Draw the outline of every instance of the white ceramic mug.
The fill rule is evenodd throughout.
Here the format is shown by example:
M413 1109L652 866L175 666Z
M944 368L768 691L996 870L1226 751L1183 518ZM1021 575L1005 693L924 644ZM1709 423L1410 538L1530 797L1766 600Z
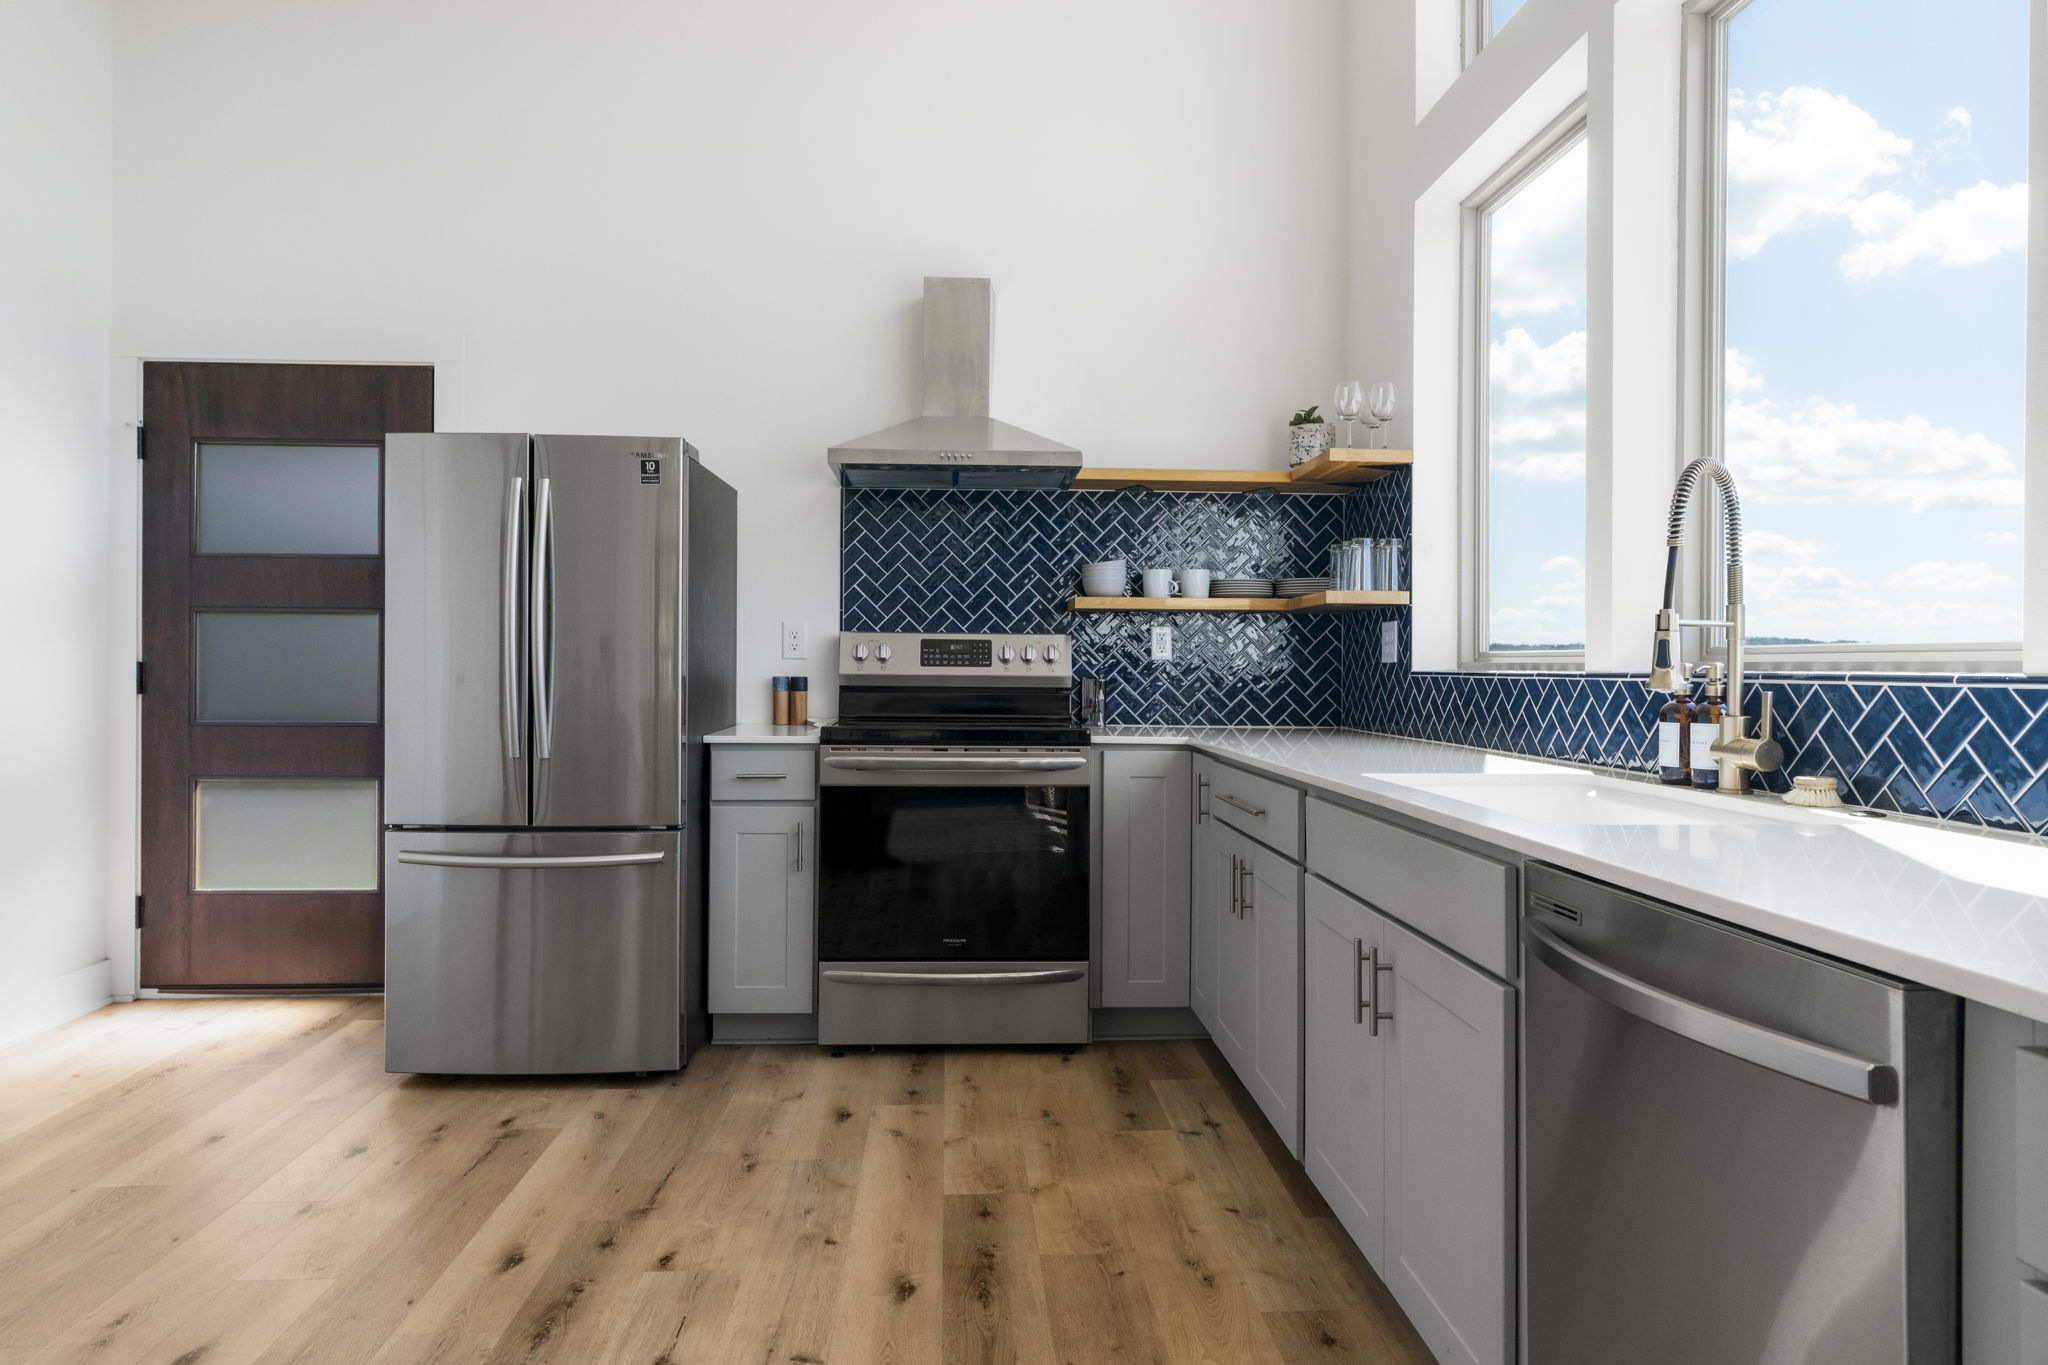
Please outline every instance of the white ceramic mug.
M1142 571L1143 596L1150 598L1167 598L1175 595L1173 580L1174 570L1166 568L1147 568Z
M1211 580L1211 571L1204 569L1190 569L1178 570L1178 582L1181 595L1190 598L1205 598L1210 596Z

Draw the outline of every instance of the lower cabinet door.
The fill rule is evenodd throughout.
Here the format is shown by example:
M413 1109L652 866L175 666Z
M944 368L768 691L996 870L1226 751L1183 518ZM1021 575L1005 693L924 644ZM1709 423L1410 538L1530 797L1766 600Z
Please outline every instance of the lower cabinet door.
M1241 848L1250 870L1245 877L1240 922L1250 932L1245 940L1246 959L1240 968L1253 979L1252 1030L1248 1069L1239 1073L1292 1154L1299 1158L1301 1147L1302 975L1301 868L1293 862L1247 839Z
M1386 1245L1385 1039L1373 1022L1373 991L1388 975L1375 971L1386 922L1363 904L1311 877L1304 888L1305 1044L1303 1096L1305 1169L1353 1240L1376 1270L1384 1270Z
M1190 965L1189 1006L1214 1039L1218 1033L1219 950L1223 924L1231 915L1230 878L1234 837L1201 809L1202 796L1198 789L1193 844L1193 870L1190 930Z
M1186 1007L1189 1003L1190 855L1190 756L1184 751L1109 748L1102 758L1103 811L1100 1003L1105 1007Z
M808 805L712 805L710 809L707 940L709 1009L714 1013L808 1013L814 1009L816 810Z
M1220 899L1218 925L1215 941L1216 983L1212 1038L1241 1081L1250 1087L1256 1040L1258 1005L1254 928L1244 907L1245 888L1253 872L1250 840L1233 831L1219 830L1216 844L1218 851L1214 870Z
M1441 1365L1509 1365L1513 1350L1513 1104L1515 1037L1514 990L1394 922L1385 920L1381 954L1392 972L1381 973L1382 1005L1394 1017L1380 1026L1386 1043L1387 1216L1384 1279Z

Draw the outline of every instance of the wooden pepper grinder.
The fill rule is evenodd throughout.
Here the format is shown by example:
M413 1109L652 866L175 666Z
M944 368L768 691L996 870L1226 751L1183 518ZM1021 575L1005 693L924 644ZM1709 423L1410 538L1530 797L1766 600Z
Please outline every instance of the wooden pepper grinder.
M788 679L789 686L788 697L788 714L787 723L792 726L803 727L808 726L808 676L793 676Z
M773 693L772 710L772 723L781 726L790 724L790 677L777 675L772 678Z

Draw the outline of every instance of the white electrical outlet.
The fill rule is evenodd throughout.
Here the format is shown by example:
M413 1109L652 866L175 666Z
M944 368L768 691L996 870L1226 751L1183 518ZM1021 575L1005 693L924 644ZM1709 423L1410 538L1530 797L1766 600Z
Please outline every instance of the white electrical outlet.
M1173 648L1172 629L1170 625L1156 625L1151 628L1151 645L1150 656L1153 661L1171 661Z
M807 658L807 642L808 630L807 623L784 621L781 627L781 638L782 642L781 657L790 660L799 660Z
M1399 621L1389 620L1383 622L1381 628L1381 638L1380 661L1384 663L1395 663L1399 661Z

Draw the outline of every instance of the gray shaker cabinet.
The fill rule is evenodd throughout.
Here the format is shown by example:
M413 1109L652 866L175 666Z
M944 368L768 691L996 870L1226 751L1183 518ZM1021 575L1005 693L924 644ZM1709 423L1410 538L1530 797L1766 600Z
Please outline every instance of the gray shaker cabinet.
M1278 1133L1289 1152L1299 1157L1301 1133L1301 871L1298 865L1234 830L1224 837L1225 912L1219 929L1216 1022L1211 1032L1217 1046Z
M1387 922L1383 947L1386 1023L1387 1214L1384 1279L1441 1365L1508 1365L1512 1355L1514 1297L1515 991L1392 920Z
M1102 765L1103 825L1100 1003L1103 1007L1184 1007L1189 1005L1192 854L1189 812L1192 759L1184 750L1105 748Z
M1352 1239L1376 1269L1386 1265L1386 1052L1393 1039L1384 1021L1374 1021L1373 990L1386 982L1387 973L1375 971L1388 930L1385 918L1312 876L1305 885L1305 964L1304 1167Z
M805 1014L814 1010L817 811L813 800L779 803L714 802L707 819L709 845L707 959L709 1008L713 1014ZM816 755L810 749L753 750L724 746L712 750L714 789L753 790L733 785L758 773L788 773L777 785L810 796Z

